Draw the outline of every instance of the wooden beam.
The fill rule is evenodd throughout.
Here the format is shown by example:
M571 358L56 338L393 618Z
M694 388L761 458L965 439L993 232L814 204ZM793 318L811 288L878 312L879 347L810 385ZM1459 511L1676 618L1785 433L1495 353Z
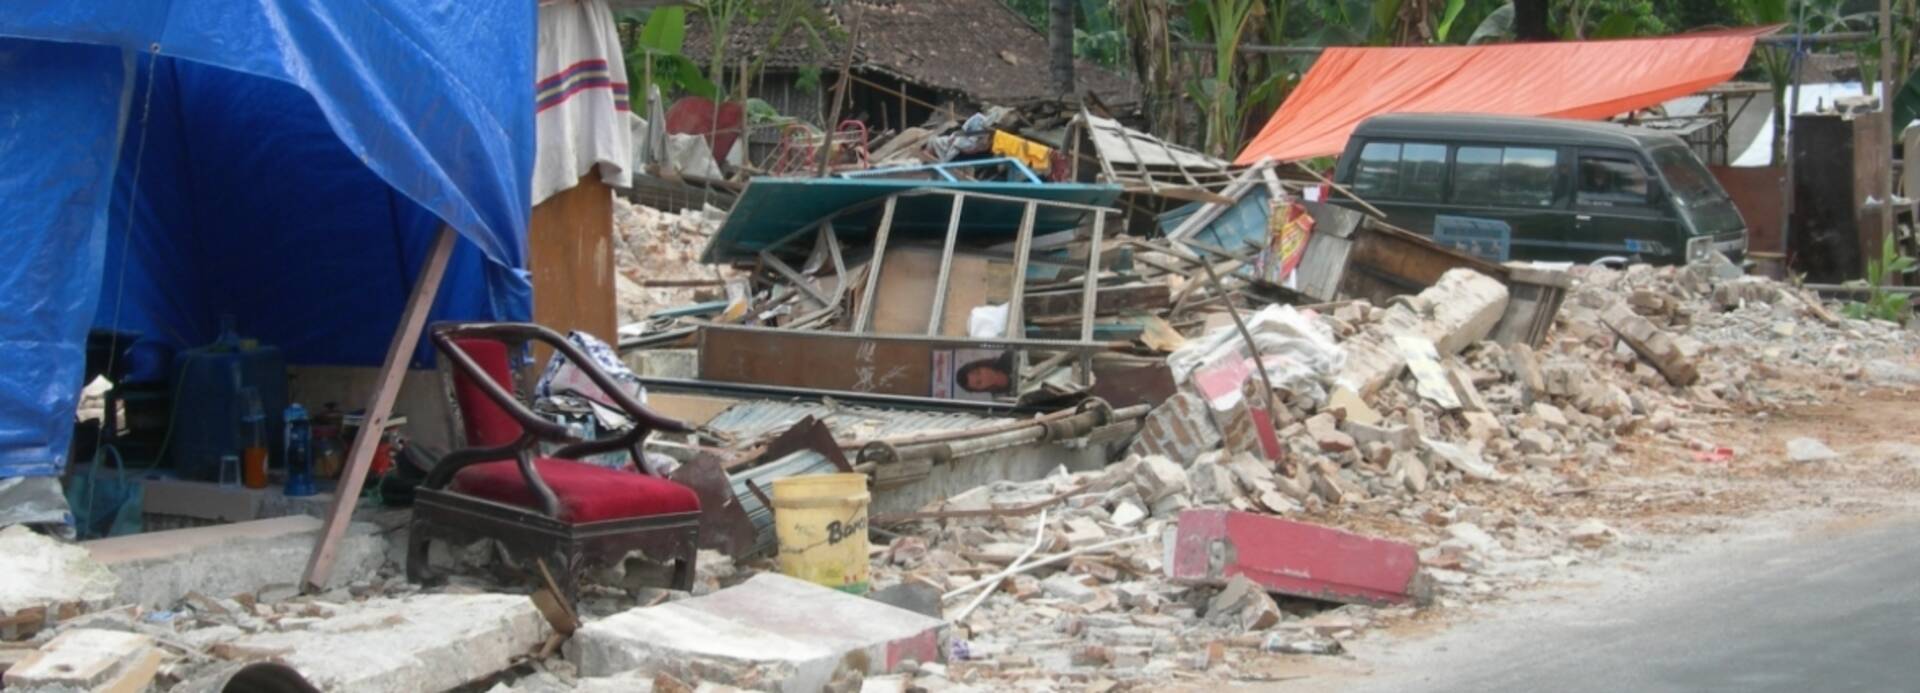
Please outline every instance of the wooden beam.
M887 250L891 228L899 195L886 197L883 214L876 233L866 281L852 331L856 333L863 333L867 331L874 311L873 302L876 295L884 257Z
M1092 229L1091 244L1086 272L1083 277L1080 309L1082 324L1081 341L1092 341L1096 308L1097 304L1096 293L1100 271L1100 263L1103 246L1106 214L1097 214Z
M425 264L420 271L386 355L367 412L365 423L360 427L351 446L346 464L335 491L335 498L309 559L302 582L303 589L310 593L323 591L330 577L337 548L350 522L380 437L389 421L397 394L444 276L457 235L450 226L442 226Z
M762 249L758 254L761 260L798 289L818 301L824 306L831 307L832 301L824 294L812 286L809 280L801 275L779 258Z
M1088 304L1087 293L1093 294L1091 303L1097 315L1114 315L1133 310L1156 312L1170 308L1172 293L1165 282L1156 281L1122 285L1097 287L1091 292L1080 289L1069 289L1030 293L1025 297L1024 314L1035 317L1056 317L1082 314Z
M1022 220L1015 241L1014 258L1015 264L1012 274L1012 284L1009 303L1009 314L1004 333L1008 338L1025 339L1024 297L1031 251L1033 232L1037 214L1037 204L1031 200L1025 204ZM1023 387L1019 377L1027 364L1026 351L1016 352L1014 362L1015 366L1012 390L1019 393Z
M949 224L944 241L928 324L925 333L930 336L938 335L942 326L942 321L951 278L951 271L965 196L961 195L953 197Z

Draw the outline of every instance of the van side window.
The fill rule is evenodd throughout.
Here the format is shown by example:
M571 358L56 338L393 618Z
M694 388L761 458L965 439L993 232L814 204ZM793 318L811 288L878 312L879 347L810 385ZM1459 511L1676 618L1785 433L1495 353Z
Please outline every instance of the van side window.
M1385 142L1370 142L1363 147L1355 170L1353 188L1360 196L1386 200L1439 201L1444 193L1447 158L1447 146L1438 144Z
M1576 194L1576 204L1583 207L1611 208L1620 207L1646 207L1649 201L1648 175L1640 163L1624 156L1602 156L1583 153L1579 158L1579 184Z
M1525 207L1551 207L1555 204L1558 150L1545 148L1481 146L1460 146L1455 157L1455 176L1453 202L1461 204L1483 204Z

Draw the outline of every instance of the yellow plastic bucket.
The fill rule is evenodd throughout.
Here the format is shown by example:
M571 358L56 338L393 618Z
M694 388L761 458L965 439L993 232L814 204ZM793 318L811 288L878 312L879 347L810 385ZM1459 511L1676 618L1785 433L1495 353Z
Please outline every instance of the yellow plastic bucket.
M856 594L862 594L868 589L869 577L867 520L870 495L866 489L867 477L863 474L842 473L799 476L775 480L772 485L772 500L776 533L779 545L779 567L782 574Z

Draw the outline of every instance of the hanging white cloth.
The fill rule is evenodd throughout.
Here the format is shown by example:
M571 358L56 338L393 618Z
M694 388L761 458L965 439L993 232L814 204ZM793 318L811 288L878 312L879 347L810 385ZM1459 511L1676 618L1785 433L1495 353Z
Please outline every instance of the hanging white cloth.
M613 17L606 0L544 0L539 4L535 94L536 106L536 159L532 184L532 200L534 204L571 187L597 165L602 182L619 187L630 186L631 135L628 128L629 101L627 75Z

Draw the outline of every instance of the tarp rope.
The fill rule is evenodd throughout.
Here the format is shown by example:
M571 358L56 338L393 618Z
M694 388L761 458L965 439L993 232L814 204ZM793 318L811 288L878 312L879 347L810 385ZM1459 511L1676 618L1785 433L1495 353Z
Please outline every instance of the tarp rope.
M139 140L136 145L123 229L120 264L116 277L116 288L109 328L117 335L124 303L127 267L131 264L128 254L132 251L132 228L135 219L148 134L160 44L155 43L150 46L139 121ZM118 480L124 487L126 472L121 454L106 441L111 433L103 424L96 433L94 453L87 471L85 503L69 510L75 514L75 528L83 535L92 530L94 502L98 487L95 477L111 451ZM175 408L170 407L167 429L155 458L149 462L148 468L156 464L164 455L173 433ZM104 373L113 374L120 346L116 337L113 348L107 351Z

